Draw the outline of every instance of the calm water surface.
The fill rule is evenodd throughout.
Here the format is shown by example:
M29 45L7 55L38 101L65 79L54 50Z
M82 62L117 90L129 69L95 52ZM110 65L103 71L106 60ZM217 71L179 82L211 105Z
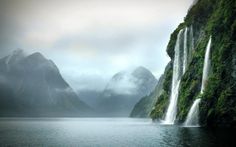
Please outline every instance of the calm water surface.
M147 147L151 146L155 147L178 146L182 147L189 146L204 147L213 146L211 147L219 146L221 147L236 146L236 133L232 130L225 129L211 130L204 128L185 128L178 126L166 126L155 123L152 123L150 119L115 118L5 118L0 120L0 146L73 146L104 147L115 147L119 146L130 147Z

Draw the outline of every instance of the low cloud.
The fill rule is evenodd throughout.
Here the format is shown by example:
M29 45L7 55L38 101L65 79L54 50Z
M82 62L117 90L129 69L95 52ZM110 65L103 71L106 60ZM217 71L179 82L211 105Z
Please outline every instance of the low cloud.
M0 58L6 55L12 50L18 48L23 48L29 53L40 51L48 58L53 60L59 68L63 76L74 89L99 89L104 88L106 82L116 73L122 70L136 66L144 66L150 69L157 78L164 70L165 66L169 60L165 50L169 39L170 34L183 19L193 0L181 0L177 1L169 0L136 0L98 0L44 0L40 1L32 0L12 0L10 1L0 1Z
M114 93L119 94L131 95L135 93L137 93L137 84L134 83L136 79L128 73L124 73L119 79L114 79L108 84L106 89L109 90L113 91Z

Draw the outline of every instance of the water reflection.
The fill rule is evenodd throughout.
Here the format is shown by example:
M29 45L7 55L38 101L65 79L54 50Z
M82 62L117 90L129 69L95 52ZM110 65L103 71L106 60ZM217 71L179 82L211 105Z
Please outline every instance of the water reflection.
M217 129L195 128L186 128L178 126L167 126L153 123L148 119L113 118L52 118L54 119L44 118L37 119L33 118L29 119L22 119L17 118L13 119L0 119L0 146L97 146L105 147L108 146L130 146L128 147L137 146L146 146L144 147L153 146L171 146L178 147L198 146L202 147L207 146L236 146L234 136L236 135L234 130L226 129Z

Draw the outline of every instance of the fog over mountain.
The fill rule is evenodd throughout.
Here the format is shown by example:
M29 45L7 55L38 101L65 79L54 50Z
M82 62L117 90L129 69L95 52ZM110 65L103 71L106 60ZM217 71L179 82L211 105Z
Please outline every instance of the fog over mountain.
M21 50L16 50L9 55L5 57L0 59L0 116L54 116L81 116L88 115L91 111L87 104L80 100L74 91L67 83L60 74L59 70L52 60L46 59L42 54L38 52L28 55L27 55Z
M62 0L44 0L40 1L32 0L13 1L0 1L0 58L4 58L4 72L1 68L3 74L5 75L0 77L0 81L6 81L5 76L8 76L7 71L14 59L17 64L23 64L21 60L15 57L10 60L5 58L14 50L21 47L27 55L34 54L29 58L35 62L35 58L40 61L45 58L48 62L43 62L45 67L40 73L34 72L35 66L31 65L32 71L35 75L30 75L26 78L31 78L35 76L41 77L40 83L44 84L42 91L46 90L46 83L41 82L45 69L59 71L61 72L53 73L60 76L59 81L64 81L64 91L71 91L73 88L73 95L77 94L82 100L87 102L89 106L95 107L99 107L100 99L110 94L117 96L124 95L126 96L137 95L132 97L132 102L128 102L124 115L139 99L149 93L152 88L152 83L149 88L147 83L140 84L140 79L145 79L145 77L131 76L134 69L140 65L148 69L152 75L148 74L143 74L152 79L156 79L163 73L165 66L170 60L166 53L166 47L170 34L177 24L183 20L183 16L187 13L187 10L192 3L192 0L182 0L178 1L166 0L165 1L159 0L139 0L135 1L131 0L98 0L70 0L66 1ZM20 84L20 81L24 76L18 74L25 71L17 72L17 80ZM26 81L27 88L31 89L32 82L27 85ZM54 88L53 92L58 93L62 89L58 90ZM117 82L115 78L123 78ZM44 99L50 98L49 93ZM140 88L142 84L144 85L145 89ZM35 51L40 53L35 56ZM24 55L22 59L29 57ZM19 69L15 67L10 70ZM70 88L65 88L68 84Z
M107 84L105 88L102 92L96 91L77 91L77 93L81 95L86 103L80 100L80 99L74 91L62 77L59 70L52 60L46 59L41 53L37 52L29 55L25 54L23 50L19 49L12 52L11 54L0 59L0 106L1 111L0 116L93 116L128 116L136 102L139 101L141 97L148 95L153 91L157 83L157 80L149 70L141 66L131 69L119 72L120 73L115 74ZM90 106L90 107L86 104L87 102Z
M165 65L168 63L169 59L165 51L169 36L172 31L182 20L193 0L180 0L176 1L170 0L97 0L40 0L16 0L6 1L4 0L0 2L0 57L4 57L17 48L22 48L28 53L40 52L46 57L53 60L60 70L62 75L69 84L76 90L97 90L102 91L111 77L116 73L120 71L142 65L150 70L157 78L163 73Z
M98 105L97 109L100 110L100 115L105 116L129 116L130 113L135 104L144 96L145 96L151 93L154 89L157 83L156 79L149 70L145 68L140 66L131 70L125 71L120 72L114 75L110 81L108 83L106 87L99 97L100 101Z

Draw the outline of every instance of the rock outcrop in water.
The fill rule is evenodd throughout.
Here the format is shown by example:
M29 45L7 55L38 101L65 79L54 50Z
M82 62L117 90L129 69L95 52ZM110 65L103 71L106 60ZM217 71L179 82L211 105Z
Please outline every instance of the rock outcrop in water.
M173 71L176 52L175 48L178 34L185 34L186 29L187 38L181 36L180 51L180 58L183 58L186 66L183 71L185 71L180 80L179 90L178 94L176 116L175 123L183 123L192 105L196 99L198 99L201 92L204 58L209 37L212 36L211 42L211 52L210 56L211 62L211 69L208 75L208 80L205 81L203 93L200 95L201 101L199 104L199 123L203 126L236 126L236 75L236 43L236 0L221 0L217 1L211 0L198 0L195 5L192 6L184 20L172 34L167 48L167 52L171 58L171 67L166 73L166 77L164 81L163 92L159 97L155 105L155 109L151 112L151 117L154 119L165 119L168 109L172 92L171 85L173 85ZM184 52L187 47L187 59ZM186 46L184 45L186 41Z
M23 50L16 50L10 55L0 59L0 116L66 116L81 116L86 114L90 112L90 108L83 102L81 101L73 90L65 81L62 77L56 65L52 61L47 59L40 53L34 53L28 56L24 54Z

